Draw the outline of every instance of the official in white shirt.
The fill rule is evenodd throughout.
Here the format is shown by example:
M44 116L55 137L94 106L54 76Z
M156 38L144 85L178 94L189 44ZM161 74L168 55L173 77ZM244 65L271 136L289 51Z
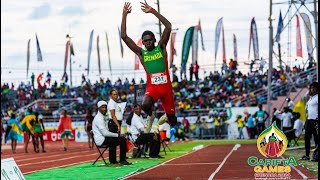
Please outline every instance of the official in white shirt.
M132 140L136 145L145 144L150 144L150 146L149 157L154 158L164 158L159 155L160 149L160 135L157 133L156 132L152 133L144 133L145 131L146 125L141 114L141 106L137 104L135 104L134 107L134 113L131 122L130 130L132 138Z
M94 140L97 145L106 145L109 147L109 160L111 164L115 164L118 163L116 159L116 152L111 150L110 146L115 148L113 149L117 149L115 147L119 145L120 145L120 164L125 165L127 165L132 164L126 161L126 140L123 135L118 134L120 133L114 133L109 131L106 120L107 121L108 121L106 115L105 115L107 111L107 102L103 101L99 101L97 104L98 109L98 113L95 116L93 120L92 127L92 131L94 136Z
M316 147L317 147L318 143L318 96L318 86L319 88L318 82L314 82L310 84L309 89L309 99L306 105L307 115L307 119L305 123L305 152L306 154L300 159L305 160L310 160L309 153L310 155L310 147L311 147L310 143L312 136L313 135Z
M285 131L284 132L286 136L288 139L288 147L290 144L291 140L292 140L299 137L302 133L303 129L303 123L300 119L300 113L298 112L294 112L292 113L293 115L294 120L295 118L293 129L292 129Z
M291 121L293 117L291 112L290 112L288 107L284 107L284 111L281 115L282 125L282 129L284 133L286 131L292 129L292 125Z
M118 98L118 92L116 89L112 89L110 92L110 99L108 103L107 110L108 108L109 119L111 120L108 125L111 132L116 132L120 133L121 129L121 125L123 117L123 114L124 110L122 110L120 106L117 102Z

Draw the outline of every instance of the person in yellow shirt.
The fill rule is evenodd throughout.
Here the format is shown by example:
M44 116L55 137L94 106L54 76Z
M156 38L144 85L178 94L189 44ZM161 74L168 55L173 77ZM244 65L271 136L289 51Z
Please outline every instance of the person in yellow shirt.
M236 119L238 127L239 137L236 139L244 139L243 131L244 125L244 120L241 115L237 115L237 121Z
M34 135L34 128L33 126L35 122L36 116L32 113L32 109L28 109L28 110L25 117L23 119L20 124L21 124L23 132L26 132L26 140L24 144L24 147L25 153L28 153L28 145L30 138L31 135L33 144L34 148L35 153L36 151Z
M217 139L221 138L221 123L222 119L221 116L219 116L215 114L214 117L215 134L215 138Z

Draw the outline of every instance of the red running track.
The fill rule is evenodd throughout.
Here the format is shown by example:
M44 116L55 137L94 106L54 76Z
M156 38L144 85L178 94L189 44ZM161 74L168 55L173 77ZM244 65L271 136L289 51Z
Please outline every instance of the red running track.
M135 175L130 176L126 178L131 180L146 179L179 179L188 180L228 179L254 179L254 174L253 167L249 166L247 162L248 157L252 156L256 156L259 158L264 158L258 151L255 145L241 145L237 150L233 151L234 145L211 145L200 150L192 152L188 154L166 162L157 166ZM291 175L291 179L301 179L305 176L309 179L316 179L318 178L301 167L295 167L298 169L296 170L292 168ZM301 175L297 172L300 171Z
M63 151L62 142L45 142L45 148L46 152L35 153L33 150L32 143L29 143L28 152L30 153L24 153L23 144L18 146L16 154L12 154L11 149L2 150L3 154L1 154L1 159L5 159L8 158L13 157L18 166L23 174L27 174L43 170L48 169L59 167L65 167L73 165L78 164L89 162L93 162L98 156L98 151L95 149L92 150L88 148L88 143L77 143L70 141L68 151ZM107 153L104 157L108 157Z

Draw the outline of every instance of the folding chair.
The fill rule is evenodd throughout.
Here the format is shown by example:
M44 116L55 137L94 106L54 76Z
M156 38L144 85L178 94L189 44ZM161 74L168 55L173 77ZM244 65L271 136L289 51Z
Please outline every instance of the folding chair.
M137 148L133 150L132 154L132 158L139 158L143 155L145 157L147 157L146 152L146 144L135 144L133 141L132 134L129 132L127 132L127 137L129 140L130 141L134 144L134 148Z
M166 137L166 131L160 131L160 134L161 144L163 148L163 150L165 153L165 155L167 155L166 150L167 147L170 152L171 150L168 145L167 143L171 140L170 139Z
M98 161L100 157L102 158L106 166L107 164L103 156L104 152L108 149L108 146L106 145L100 145L100 146L96 144L94 138L92 130L90 133L92 134L94 144L95 144L97 151L98 149L99 155L93 163L92 165L93 165ZM103 149L101 152L100 148Z

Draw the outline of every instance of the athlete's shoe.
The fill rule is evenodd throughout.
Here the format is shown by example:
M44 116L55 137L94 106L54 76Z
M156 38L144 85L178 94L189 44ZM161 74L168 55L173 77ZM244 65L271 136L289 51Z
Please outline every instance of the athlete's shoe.
M171 118L173 119L169 119L168 122L171 127L175 126L177 123L177 118Z
M161 125L165 123L168 119L166 113L162 115L159 119L158 124Z
M145 133L150 133L152 127L155 117L155 113L153 113L152 116L148 116L147 119L147 123L146 121L147 126L145 130Z

